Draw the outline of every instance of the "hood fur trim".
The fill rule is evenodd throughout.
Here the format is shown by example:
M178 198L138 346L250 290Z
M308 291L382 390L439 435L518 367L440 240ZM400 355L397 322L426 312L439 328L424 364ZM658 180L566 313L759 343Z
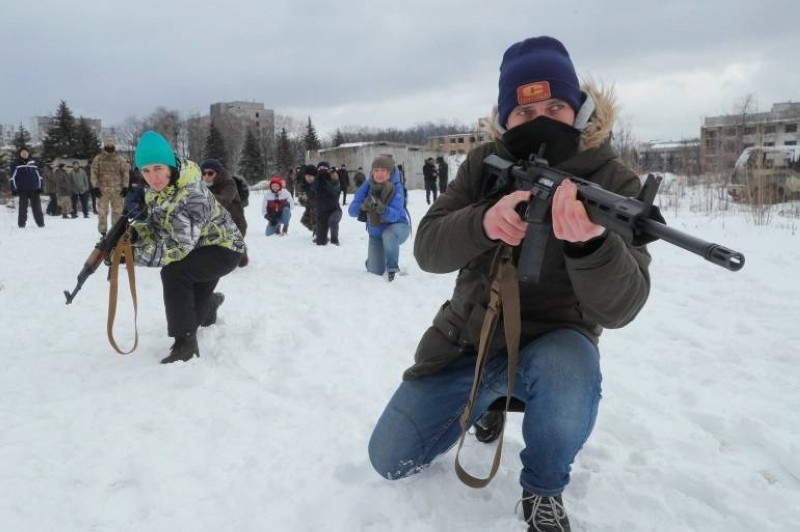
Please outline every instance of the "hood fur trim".
M599 147L610 138L617 116L617 105L613 87L599 86L591 80L585 80L582 84L581 89L587 96L592 98L595 104L595 109L587 125L583 130L581 134L579 149L581 151ZM499 140L506 130L498 122L499 113L496 104L493 109L488 128L488 132L493 140Z

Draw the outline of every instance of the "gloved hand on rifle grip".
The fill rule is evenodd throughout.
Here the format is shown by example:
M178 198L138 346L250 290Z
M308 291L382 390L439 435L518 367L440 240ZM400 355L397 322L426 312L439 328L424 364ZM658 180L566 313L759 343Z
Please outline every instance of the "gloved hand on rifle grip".
M95 198L100 198L102 195L99 187L93 187L92 190L92 194L93 194Z
M129 189L125 199L123 213L128 217L129 221L141 221L147 219L147 208L144 200L145 192L143 187L134 187Z

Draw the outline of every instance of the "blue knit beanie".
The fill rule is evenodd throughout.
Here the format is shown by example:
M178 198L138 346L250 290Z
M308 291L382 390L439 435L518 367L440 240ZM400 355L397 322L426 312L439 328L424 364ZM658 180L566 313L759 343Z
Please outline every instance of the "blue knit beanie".
M580 107L581 98L580 87L576 73L568 52L561 42L551 37L542 36L527 39L510 46L504 54L500 69L498 105L500 126L505 127L510 113L515 107L555 98L565 101L577 112Z
M140 138L135 151L135 164L140 170L149 165L156 164L163 164L177 169L177 162L172 148L167 140L161 135L154 131L146 131Z
M220 161L216 159L207 159L201 162L200 168L203 172L208 169L212 170L218 174L221 174L223 169L222 165Z

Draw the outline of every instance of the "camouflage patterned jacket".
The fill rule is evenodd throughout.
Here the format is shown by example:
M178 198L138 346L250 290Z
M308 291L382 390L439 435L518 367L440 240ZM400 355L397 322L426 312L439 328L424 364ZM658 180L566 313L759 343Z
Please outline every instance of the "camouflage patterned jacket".
M135 262L141 266L159 267L181 260L197 247L216 245L241 253L245 248L244 240L229 212L216 201L213 194L201 181L199 167L194 163L188 161L176 183L168 186L159 193L149 188L145 195L147 219L133 221L132 225L138 235L134 248Z
M128 186L129 175L129 164L123 156L116 153L112 153L102 152L94 158L91 167L91 187L98 187L109 188L118 192Z

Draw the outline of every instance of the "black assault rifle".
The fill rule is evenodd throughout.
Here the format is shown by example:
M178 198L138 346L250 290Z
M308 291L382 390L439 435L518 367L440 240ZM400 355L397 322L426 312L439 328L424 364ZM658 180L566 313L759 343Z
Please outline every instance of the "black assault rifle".
M492 154L483 160L484 172L497 181L494 188L524 190L532 193L530 202L522 205L524 212L520 212L522 219L530 224L522 246L517 267L519 280L525 282L538 282L546 246L551 230L551 204L555 191L563 180L568 179L577 185L579 198L583 202L591 221L620 235L627 244L642 245L660 239L701 256L711 262L732 271L738 271L743 267L745 259L743 254L714 243L710 243L665 225L664 217L653 203L662 178L649 174L637 198L625 197L604 189L594 183L551 168L545 160L534 156L531 161L515 163Z
M78 281L76 286L72 292L65 290L66 304L70 304L88 277L92 275L114 249L119 241L127 231L129 223L128 215L123 214L115 223L111 228L98 242L86 260L82 269L78 275Z

